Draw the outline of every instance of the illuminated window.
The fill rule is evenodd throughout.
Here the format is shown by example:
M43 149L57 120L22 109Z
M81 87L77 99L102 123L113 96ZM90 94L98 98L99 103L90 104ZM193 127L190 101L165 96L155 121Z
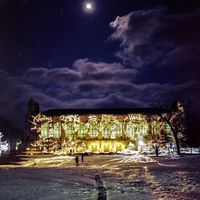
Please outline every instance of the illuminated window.
M91 126L91 133L93 138L97 137L98 135L98 130L97 126L95 122L93 122Z
M153 135L158 134L158 126L156 121L153 121L152 124L152 133Z
M129 138L133 137L133 126L132 122L128 122L127 127L127 135Z
M141 131L142 135L146 135L147 134L148 126L146 122L145 121L141 123Z
M66 130L65 128L66 134L67 139L68 138L72 138L73 130L73 126L72 122L68 122L66 125Z
M164 130L168 133L172 132L171 131L171 130L170 126L166 123L164 123Z
M105 138L109 138L110 132L110 130L108 126L106 126L105 128L104 126L103 133L103 137Z
M119 137L123 136L122 135L122 125L121 124L117 124L116 129L116 135Z
M81 122L79 126L78 135L78 137L83 138L85 135L85 127L83 122Z
M49 130L49 126L48 122L46 122L42 124L41 127L41 137L43 138L47 138L50 136L48 134Z
M61 136L61 127L59 122L58 122L54 124L53 135L53 137L58 138L62 137Z

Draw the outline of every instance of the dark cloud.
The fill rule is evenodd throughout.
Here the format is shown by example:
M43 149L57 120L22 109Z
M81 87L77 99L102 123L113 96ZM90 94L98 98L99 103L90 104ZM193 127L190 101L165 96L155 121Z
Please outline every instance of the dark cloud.
M75 82L76 81L79 79L80 79L80 74L73 70L71 70L68 68L55 68L51 69L45 68L31 68L25 73L23 77L25 81L26 81L40 85L47 85L51 86L56 85L56 86L60 85L64 85Z
M90 74L102 72L109 72L113 70L117 70L124 69L124 67L119 63L105 63L103 62L97 63L89 61L89 59L80 59L76 61L75 61L74 65L73 65L76 71L80 72L82 74Z
M175 74L175 76L179 75L180 81L199 80L198 74L200 71L199 69L200 61L199 55L200 51L200 28L199 24L200 18L200 12L188 13L174 14L170 13L167 9L158 7L150 10L141 10L132 12L125 16L118 17L110 24L115 30L111 37L114 40L120 40L121 44L121 50L116 54L126 62L129 62L135 68L149 68L153 66L158 70L163 70L167 71L170 67L171 72ZM172 75L168 79L171 80L176 78ZM159 74L160 71L155 72Z
M89 96L86 98L77 99L70 103L69 106L71 108L118 108L135 107L139 107L144 106L139 101L132 99L126 98L122 95L112 93L114 94L110 94L107 96L101 97L101 95L100 94L98 98L90 98Z
M25 118L27 100L32 97L36 97L39 101L41 101L44 106L44 108L48 108L45 106L47 105L51 107L54 107L58 105L62 106L62 102L60 101L56 98L47 95L39 89L34 87L34 85L28 84L22 79L10 75L5 72L1 71L0 76L0 93L1 97L0 102L0 109L1 111L0 116L5 118L14 120L18 125L19 123L22 128L24 126L23 122Z
M146 44L150 39L155 30L159 25L158 18L160 15L162 11L162 9L157 9L153 10L141 10L129 13L128 15L121 17L118 16L114 21L109 24L115 29L115 31L112 35L111 38L115 40L120 40L121 42L122 51L118 52L117 55L121 58L126 61L130 61L137 67L141 66L143 63L143 61L140 56L136 54L135 49L139 46Z
M127 70L127 68L120 64L116 65L108 63L95 63L85 59L81 60L77 60L71 69L67 68L56 68L52 69L42 68L33 68L24 73L23 78L17 76L13 76L2 70L0 72L0 93L1 97L0 101L1 117L12 119L20 124L21 128L25 117L27 101L33 96L40 104L42 110L54 108L91 108L142 107L147 107L157 103L165 101L170 102L180 97L186 97L188 96L195 97L200 89L199 82L189 82L177 85L168 84L150 83L139 84L133 83L134 75L132 80L123 76L120 77L120 73ZM93 76L89 76L94 72L85 71L85 67L92 68L97 77L103 72L110 74L102 80ZM115 77L114 68L116 68L116 80ZM135 70L128 69L135 74Z
M119 40L121 48L117 53L117 56L121 58L125 63L129 63L132 67L138 70L138 77L145 77L140 79L142 81L137 85L140 89L135 93L133 89L130 93L136 95L133 99L139 99L143 97L143 102L153 103L160 102L168 102L179 98L190 99L191 105L190 109L199 114L200 110L199 102L200 98L199 92L200 88L199 76L200 72L200 55L200 28L199 24L200 18L200 13L198 9L194 12L180 13L172 13L169 9L162 7L157 7L157 8L145 10L140 10L132 12L127 15L120 17L119 16L112 22L110 24L114 31L111 37L114 40Z
M79 74L80 73L83 80L128 80L130 81L134 79L138 73L138 71L133 69L128 69L124 67L121 63L111 63L97 62L99 63L92 62L87 59L80 59L76 61L75 62L73 66L75 71L76 70Z

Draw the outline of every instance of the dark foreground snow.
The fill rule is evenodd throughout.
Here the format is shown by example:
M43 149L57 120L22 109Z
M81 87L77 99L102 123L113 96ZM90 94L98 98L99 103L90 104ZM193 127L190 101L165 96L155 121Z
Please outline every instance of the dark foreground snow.
M73 200L89 200L97 199L101 200L106 199L119 200L117 199L130 200L173 200L200 200L200 156L184 157L180 158L176 157L172 158L154 158L140 157L139 159L131 156L97 156L88 156L84 158L84 163L80 162L80 167L74 167L74 157L64 156L51 157L47 156L33 157L19 157L13 162L8 162L9 158L0 158L0 200Z

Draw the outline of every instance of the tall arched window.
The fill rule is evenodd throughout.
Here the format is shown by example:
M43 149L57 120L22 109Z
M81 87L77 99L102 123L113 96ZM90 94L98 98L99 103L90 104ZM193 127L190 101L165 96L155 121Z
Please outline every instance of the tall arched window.
M116 129L116 135L117 137L121 137L122 135L122 125L121 124L117 124Z
M54 124L53 133L53 137L58 138L62 137L61 136L61 126L59 122L57 122Z
M94 121L91 125L91 133L93 138L99 137L98 136L98 130L97 125Z
M109 126L105 126L103 130L103 137L105 138L109 138L110 134L110 130Z
M48 122L44 122L41 126L41 138L48 138L49 136L48 131L49 133L49 126Z
M73 132L73 123L72 122L68 122L66 125L66 131L65 129L66 133L66 137L69 139L72 138Z
M83 122L82 121L79 125L78 136L80 138L84 138L85 134L85 126Z
M153 135L157 135L158 133L158 123L155 121L153 121L151 125L152 129L152 133Z
M142 123L141 121L141 132L143 136L147 134L148 126L147 122L143 121Z
M133 137L133 125L131 121L130 120L127 124L127 131L126 129L127 135L130 139L131 138Z

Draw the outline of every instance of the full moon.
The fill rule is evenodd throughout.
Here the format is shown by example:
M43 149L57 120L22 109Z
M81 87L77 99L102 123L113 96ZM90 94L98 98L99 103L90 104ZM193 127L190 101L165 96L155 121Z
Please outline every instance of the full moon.
M90 10L91 8L92 10L92 5L89 3L87 3L86 6L86 8Z
M84 10L86 13L90 13L94 12L95 8L95 6L94 1L89 0L91 1L86 1L84 4Z

